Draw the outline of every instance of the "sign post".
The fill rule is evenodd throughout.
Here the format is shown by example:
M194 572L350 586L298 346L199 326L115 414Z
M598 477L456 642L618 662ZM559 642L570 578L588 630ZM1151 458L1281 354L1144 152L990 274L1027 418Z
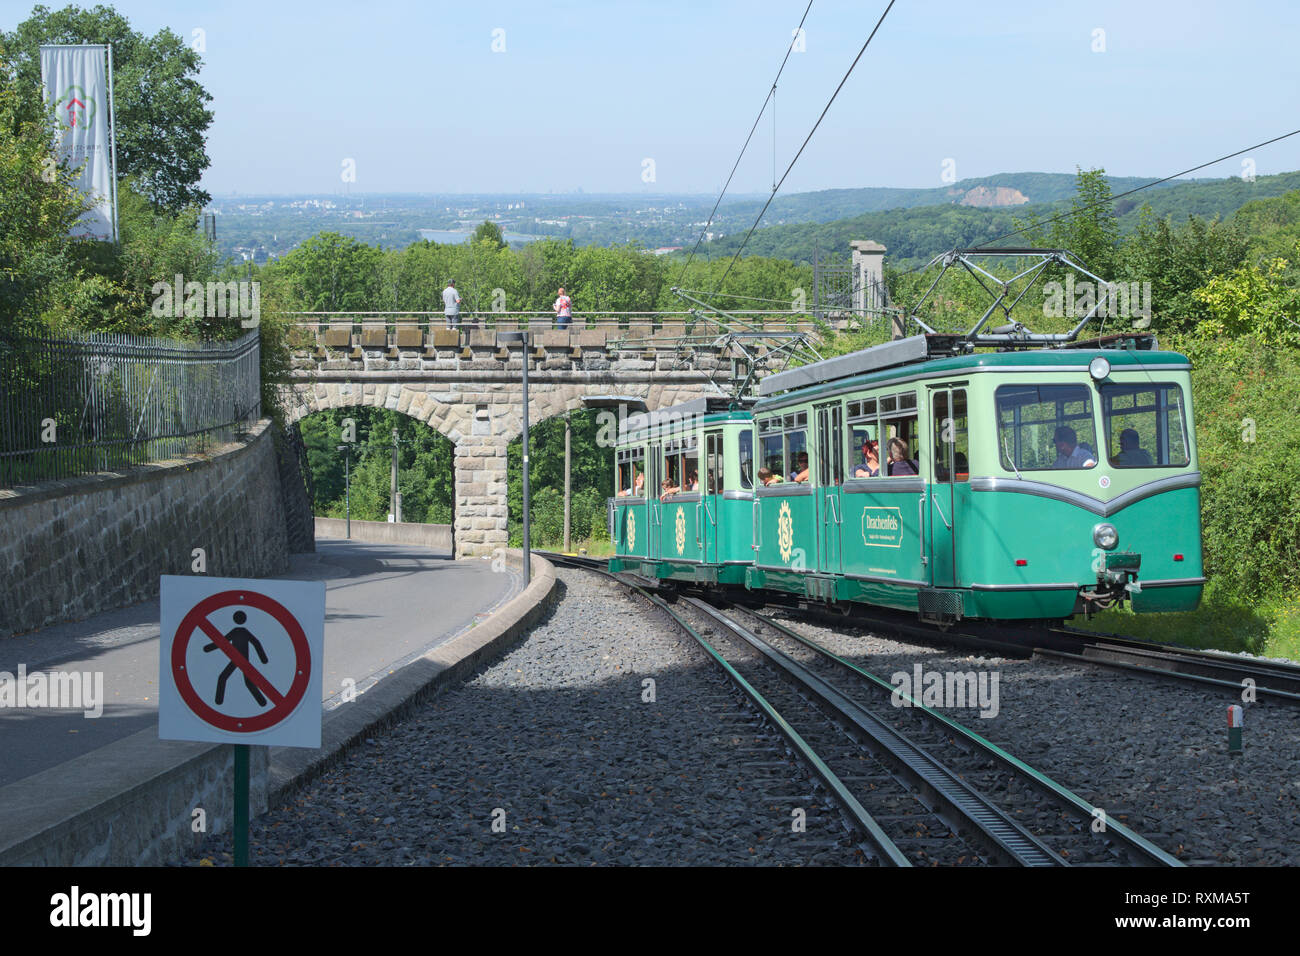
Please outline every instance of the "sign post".
M320 747L325 583L164 575L161 579L161 619L159 713L159 738L234 744L234 838L236 866L247 866L251 746Z

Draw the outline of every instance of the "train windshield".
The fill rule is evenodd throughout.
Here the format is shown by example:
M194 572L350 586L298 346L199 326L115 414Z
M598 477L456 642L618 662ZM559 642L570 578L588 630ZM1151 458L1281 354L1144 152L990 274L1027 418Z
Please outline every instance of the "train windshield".
M1097 466L1098 459L1091 389L1084 385L1019 384L999 387L996 392L999 452L1003 468L1014 472L1091 468Z
M1186 467L1190 461L1186 431L1186 420L1182 390L1176 384L1102 384L1099 389L1110 465L1119 468L1164 467Z

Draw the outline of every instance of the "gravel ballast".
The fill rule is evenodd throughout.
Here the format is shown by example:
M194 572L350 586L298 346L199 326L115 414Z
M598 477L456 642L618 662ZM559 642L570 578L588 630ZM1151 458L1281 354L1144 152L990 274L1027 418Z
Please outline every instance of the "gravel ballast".
M1238 700L1227 694L1122 674L1108 669L1042 659L983 657L893 639L859 628L818 626L797 615L780 612L772 616L888 682L899 671L912 678L918 662L925 672L986 672L999 675L997 716L981 717L979 708L937 708L1046 774L1189 865L1300 865L1300 710L1279 703L1245 704L1244 754L1228 755L1227 707Z
M250 861L253 865L788 864L855 864L864 859L838 813L824 802L774 733L763 725L693 640L669 625L661 613L613 583L581 570L559 569L563 597L524 642L461 686L446 691L391 728L376 733L346 760L252 823ZM231 862L230 835L214 834L182 864Z

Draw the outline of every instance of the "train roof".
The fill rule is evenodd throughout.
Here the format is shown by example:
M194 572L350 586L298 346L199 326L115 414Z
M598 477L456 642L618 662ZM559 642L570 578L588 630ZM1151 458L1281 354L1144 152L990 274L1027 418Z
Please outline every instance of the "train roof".
M726 396L706 396L670 406L628 416L619 423L619 440L629 438L632 434L656 427L679 425L693 426L703 421L724 420L738 412L747 417L754 400L746 398L738 399Z
M982 352L925 358L932 354L934 336L921 335L888 343L765 377L759 384L760 408L788 404L814 395L895 381L909 380L969 370L1086 367L1093 357L1103 356L1116 368L1167 367L1190 367L1190 359L1179 353L1150 349L1108 348L1104 346L1132 340L1132 336L1082 343L1078 347L1029 349L1016 351Z

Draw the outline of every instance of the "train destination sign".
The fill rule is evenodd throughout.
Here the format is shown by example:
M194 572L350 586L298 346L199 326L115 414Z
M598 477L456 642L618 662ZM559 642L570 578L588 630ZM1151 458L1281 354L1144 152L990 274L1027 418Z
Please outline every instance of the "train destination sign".
M862 536L864 545L868 546L897 548L901 546L902 528L901 509L897 507L864 506L861 521Z

